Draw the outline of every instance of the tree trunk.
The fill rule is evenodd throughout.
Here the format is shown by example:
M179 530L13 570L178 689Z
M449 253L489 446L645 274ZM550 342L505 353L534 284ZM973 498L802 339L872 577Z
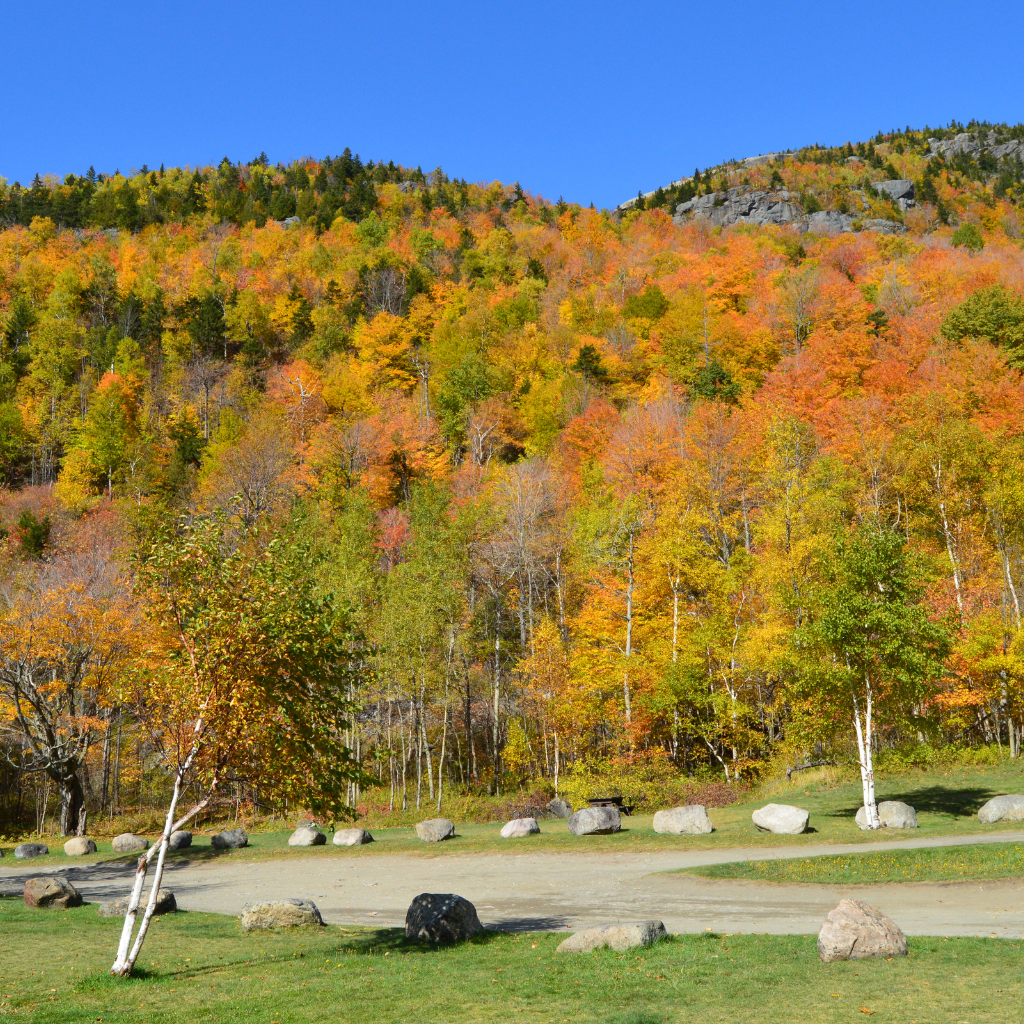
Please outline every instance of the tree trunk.
M77 771L72 774L66 775L57 781L61 799L60 824L61 834L65 836L77 835L79 822L84 810L84 793Z
M870 682L866 682L866 691L865 712L862 719L859 703L855 695L853 699L854 712L853 719L857 739L864 807L866 812L868 829L876 830L881 827L878 815L873 768L872 735L872 699Z

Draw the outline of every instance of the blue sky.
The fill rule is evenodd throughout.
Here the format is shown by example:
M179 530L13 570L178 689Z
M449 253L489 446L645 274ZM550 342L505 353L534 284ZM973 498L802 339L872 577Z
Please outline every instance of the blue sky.
M854 3L760 2L647 3L563 2L338 2L274 3L173 2L84 4L67 0L59 5L5 4L0 42L0 176L25 182L34 174L97 171L251 158L264 149L273 161L338 153L347 146L364 157L443 169L453 177L514 182L549 197L607 206L722 160L815 142L840 143L896 126L947 124L951 118L1024 121L1024 84L1019 53L1024 4L1000 2Z

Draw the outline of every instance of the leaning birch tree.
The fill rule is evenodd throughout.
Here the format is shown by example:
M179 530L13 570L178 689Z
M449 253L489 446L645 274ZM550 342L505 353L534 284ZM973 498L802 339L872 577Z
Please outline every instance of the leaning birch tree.
M316 593L313 557L285 531L267 544L257 531L235 532L216 518L192 520L157 537L139 556L136 570L139 590L153 628L153 641L134 693L136 709L174 779L161 838L139 859L112 975L131 975L154 914L171 834L201 812L226 780L236 783L258 779L262 795L298 800L313 812L345 817L346 783L363 775L343 740L353 706L347 695L361 664L359 639L349 627L347 615ZM142 921L135 931L146 874L153 859L157 863ZM180 814L179 801L189 788L199 796L188 810Z
M920 706L943 671L943 660L949 649L948 633L942 624L931 621L921 603L921 590L915 583L903 536L893 530L864 527L836 541L828 576L820 590L817 613L796 634L797 644L805 658L801 685L812 704L830 706L835 719L851 723L856 740L865 811L869 830L880 828L875 791L874 744L880 722L892 728L908 720L914 707Z

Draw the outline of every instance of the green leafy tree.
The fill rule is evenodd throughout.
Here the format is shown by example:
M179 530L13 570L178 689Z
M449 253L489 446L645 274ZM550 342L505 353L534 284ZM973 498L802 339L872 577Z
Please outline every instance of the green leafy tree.
M1003 349L1009 364L1019 367L1024 366L1024 300L999 283L979 289L951 310L939 328L943 336L952 342L967 338L984 338Z
M942 663L950 645L947 629L929 620L902 535L892 530L864 527L837 539L818 597L818 612L793 634L804 669L801 681L805 698L828 705L839 716L852 722L856 737L865 811L869 829L879 829L873 761L873 743L877 720L884 715L891 725L910 717L911 710L924 700L942 672Z
M966 248L971 253L978 253L984 248L985 244L981 231L975 224L967 223L957 228L954 232L951 241L953 246Z

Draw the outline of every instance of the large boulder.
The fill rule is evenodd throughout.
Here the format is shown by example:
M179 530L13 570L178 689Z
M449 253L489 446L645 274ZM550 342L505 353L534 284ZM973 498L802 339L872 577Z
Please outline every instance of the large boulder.
M373 836L368 831L358 828L351 828L336 831L333 838L333 845L347 847L361 845L374 842Z
M872 186L877 193L883 194L895 200L913 200L915 196L915 190L914 181L907 179L892 179L872 182Z
M442 817L421 822L416 825L416 832L421 841L434 843L450 839L455 835L455 825L449 820Z
M214 835L211 839L211 846L215 849L221 850L242 848L248 846L248 837L243 828L234 828Z
M817 946L820 958L824 962L872 957L906 956L908 948L907 939L899 927L889 918L876 909L860 900L842 899L836 909L830 912L819 934Z
M275 900L256 901L245 904L240 918L243 931L263 930L277 928L311 926L321 926L325 924L316 905L312 901L305 899L288 898Z
M666 937L666 929L662 922L653 920L634 924L613 924L586 929L576 932L569 936L557 947L556 952L573 953L586 953L605 947L620 952L643 946L647 946Z
M191 847L193 839L193 835L190 831L184 830L176 830L169 835L168 845L168 849L173 851Z
M14 855L16 859L29 859L50 854L47 845L39 843L24 843L19 845L15 848Z
M979 810L977 815L979 822L989 824L1004 820L1015 821L1024 820L1024 795L1001 795L987 801Z
M621 818L618 808L613 807L593 807L583 808L572 814L568 820L568 830L575 835L601 835L614 833L621 830Z
M64 853L68 856L77 856L91 854L97 852L97 847L95 842L91 839L83 837L73 837L64 844Z
M117 900L101 903L98 907L98 915L102 917L126 917L131 896L125 895ZM154 916L177 912L177 907L175 895L170 889L161 888L158 892L156 905L154 911ZM138 909L140 915L144 913L148 905L149 892L142 894Z
M48 908L63 909L80 906L83 898L66 877L60 876L27 878L24 885L24 902L26 906L41 909Z
M474 905L458 895L422 893L414 899L407 912L405 933L407 938L436 943L447 943L467 940L483 930Z
M548 803L546 808L548 812L559 818L568 819L574 811L571 804L559 798L555 798Z
M503 838L518 838L540 833L539 826L535 818L530 817L513 819L501 828L500 835Z
M115 853L124 853L141 851L147 849L149 845L148 841L142 837L131 833L126 833L116 836L112 841L112 848Z
M807 830L809 819L809 812L801 808L789 805L769 804L754 811L752 815L753 822L760 831L766 831L778 834L800 834Z
M904 802L896 801L882 801L877 804L878 815L881 827L888 828L917 828L918 824L915 809ZM858 810L855 817L856 824L863 830L868 830L868 822L866 809L862 806Z
M705 807L701 805L686 805L669 809L661 810L654 815L653 824L654 831L658 833L675 835L690 834L705 834L713 832L713 827Z
M309 827L300 827L288 838L288 846L306 847L324 845L326 842L326 835L317 828Z

